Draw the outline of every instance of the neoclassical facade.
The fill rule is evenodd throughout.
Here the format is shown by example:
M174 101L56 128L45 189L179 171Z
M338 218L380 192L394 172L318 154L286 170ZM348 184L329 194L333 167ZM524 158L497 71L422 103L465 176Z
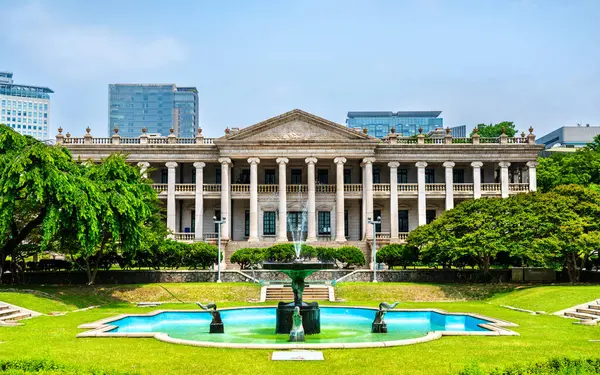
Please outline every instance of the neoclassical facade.
M125 138L116 133L110 138L95 138L89 133L79 139L59 133L55 140L70 149L76 159L99 161L114 152L127 153L130 161L137 164L152 183L166 207L168 227L177 240L190 241L214 240L217 232L212 218L225 218L220 237L230 245L244 246L292 240L292 228L300 228L307 242L367 243L374 237L383 242L402 242L411 230L434 219L463 200L484 197L506 197L512 194L536 190L536 162L538 153L544 147L535 144L535 137L532 133L518 137L481 138L477 134L468 138L454 138L447 131L433 137L422 135L407 137L392 132L383 140L299 110L291 111L243 129L233 128L220 138L204 138L200 129L196 138L151 137L144 133L135 138ZM371 226L368 221L379 217L382 223Z

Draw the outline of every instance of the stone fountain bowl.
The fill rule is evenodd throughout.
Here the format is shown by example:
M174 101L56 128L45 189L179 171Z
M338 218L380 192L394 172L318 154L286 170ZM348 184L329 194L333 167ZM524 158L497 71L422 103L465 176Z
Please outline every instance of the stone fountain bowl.
M265 262L262 264L262 268L268 270L282 270L280 271L289 270L313 270L313 272L320 270L331 269L335 268L335 264L331 262L313 262L295 261L290 262Z

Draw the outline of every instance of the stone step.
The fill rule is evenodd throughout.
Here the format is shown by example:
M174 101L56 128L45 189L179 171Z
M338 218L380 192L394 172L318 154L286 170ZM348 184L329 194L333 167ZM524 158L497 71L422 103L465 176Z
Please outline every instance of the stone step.
M9 305L4 304L0 304L0 311L7 309L11 308L10 307Z
M596 310L600 310L600 305L595 304L591 304L587 306L587 308Z
M564 315L570 317L581 319L596 319L600 318L598 316L584 313L576 312L565 312Z
M4 322L20 320L25 319L31 317L31 313L23 312L19 312L11 315L5 316L0 317L0 321L4 321Z
M579 308L575 310L577 311L575 312L582 313L583 313L591 315L595 315L599 317L600 319L600 310L593 309Z
M1 319L6 316L14 314L18 312L20 312L20 310L15 308L8 308L0 310L0 319Z

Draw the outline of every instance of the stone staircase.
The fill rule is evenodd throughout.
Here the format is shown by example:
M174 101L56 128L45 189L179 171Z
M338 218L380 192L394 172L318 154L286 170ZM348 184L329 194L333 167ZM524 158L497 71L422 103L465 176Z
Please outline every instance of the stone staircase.
M293 288L282 285L269 285L263 287L261 291L261 302L270 301L293 301L294 297L292 289ZM306 287L304 291L303 298L304 301L335 301L333 287L324 285L312 285Z
M579 319L581 324L592 325L597 325L600 321L600 300L596 300L590 302L557 312L556 315L572 318Z
M42 314L13 305L2 302L0 302L0 325L12 325L16 324L20 320L31 318Z

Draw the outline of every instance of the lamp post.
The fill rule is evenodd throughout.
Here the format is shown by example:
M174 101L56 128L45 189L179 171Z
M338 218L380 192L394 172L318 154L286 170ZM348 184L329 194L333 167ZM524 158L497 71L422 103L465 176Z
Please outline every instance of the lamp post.
M368 218L368 223L372 225L373 225L373 252L372 250L373 256L373 282L375 283L377 282L376 275L377 264L376 259L376 254L377 250L376 245L376 225L381 224L381 218L379 215L376 220L372 220L371 218Z
M221 283L221 259L220 255L221 245L221 225L225 223L226 221L226 217L222 217L219 221L216 216L213 216L213 220L214 222L217 226L218 236L217 234L218 250L217 256L218 260L218 266L217 283Z

